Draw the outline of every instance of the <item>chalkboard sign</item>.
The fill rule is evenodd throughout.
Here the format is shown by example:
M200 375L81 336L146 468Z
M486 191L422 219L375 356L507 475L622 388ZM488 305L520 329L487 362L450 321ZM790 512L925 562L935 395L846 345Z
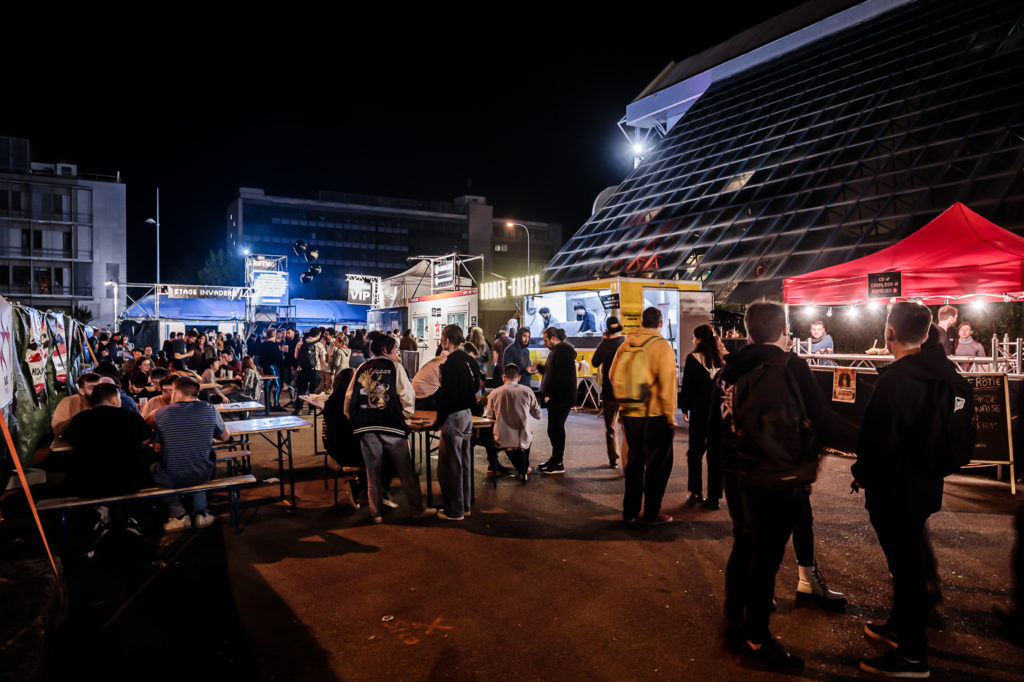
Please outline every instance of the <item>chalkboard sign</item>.
M897 272L875 273L867 274L868 290L868 298L880 298L901 297L901 272Z
M1013 461L1012 441L1010 435L1010 423L1011 419L1007 378L1005 374L968 373L962 375L973 385L975 402L974 421L977 431L977 438L972 463L1009 463Z
M601 295L600 298L602 305L605 310L610 310L620 308L620 294L614 292L613 294Z

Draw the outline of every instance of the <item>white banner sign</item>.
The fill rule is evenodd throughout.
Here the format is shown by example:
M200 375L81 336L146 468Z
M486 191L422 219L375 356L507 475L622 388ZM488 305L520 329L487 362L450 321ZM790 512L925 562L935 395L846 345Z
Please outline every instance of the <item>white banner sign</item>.
M13 374L13 340L11 307L8 301L0 296L0 407L5 407L12 402L14 393Z

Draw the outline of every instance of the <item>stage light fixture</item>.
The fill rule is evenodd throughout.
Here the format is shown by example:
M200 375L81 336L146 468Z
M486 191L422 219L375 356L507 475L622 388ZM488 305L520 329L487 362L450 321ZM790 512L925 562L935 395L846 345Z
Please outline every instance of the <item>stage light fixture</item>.
M303 240L296 240L293 245L293 250L296 255L303 255L307 250L307 243Z

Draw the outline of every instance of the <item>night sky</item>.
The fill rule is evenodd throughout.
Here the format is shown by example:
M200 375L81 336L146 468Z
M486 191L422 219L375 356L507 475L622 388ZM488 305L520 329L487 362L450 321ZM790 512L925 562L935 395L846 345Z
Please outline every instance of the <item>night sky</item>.
M32 139L34 161L78 163L82 173L121 174L128 187L128 281L154 281L154 234L143 221L154 214L154 187L161 186L162 281L190 283L210 248L223 247L226 207L240 186L261 187L274 194L313 197L318 189L447 201L465 193L486 195L498 216L561 222L566 239L585 221L598 191L621 180L631 170L632 152L616 125L628 104L670 60L679 61L799 3L785 2L681 4L672 14L618 4L614 10L552 10L552 4L503 4L501 14L482 6L350 8L341 4L251 3L235 6L179 3L130 5L146 11L134 14L100 8L98 3L5 8L5 24L22 28L9 36L2 134Z

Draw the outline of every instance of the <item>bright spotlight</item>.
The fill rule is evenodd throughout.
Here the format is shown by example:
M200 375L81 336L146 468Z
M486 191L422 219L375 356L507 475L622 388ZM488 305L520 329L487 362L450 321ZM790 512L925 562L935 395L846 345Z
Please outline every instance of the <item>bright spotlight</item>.
M247 255L246 256L250 254L250 250L247 248L243 248L242 253L243 251L243 255Z
M633 153L638 154L642 154L644 150L643 144L637 143L632 146Z
M805 305L802 310L802 314L805 318L809 318L815 315L816 307L812 305Z
M872 312L877 312L880 307L878 301L872 301L867 304L868 311Z
M985 310L986 306L985 302L979 299L977 299L972 302L971 306L972 310L977 311L975 312L980 312Z
M859 316L860 312L857 306L849 306L846 311L846 317L849 319L855 319Z

